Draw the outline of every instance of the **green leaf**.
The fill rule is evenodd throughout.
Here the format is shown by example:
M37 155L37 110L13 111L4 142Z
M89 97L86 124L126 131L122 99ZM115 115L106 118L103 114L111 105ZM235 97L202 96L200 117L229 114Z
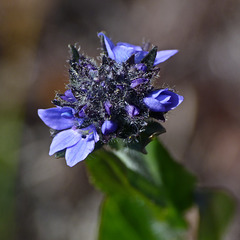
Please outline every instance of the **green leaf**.
M98 150L92 154L86 159L88 170L90 174L90 179L94 185L102 191L109 195L115 195L122 194L126 195L133 194L133 195L137 194L146 198L156 204L159 204L160 206L167 205L164 195L163 189L159 186L154 184L146 178L137 172L133 171L125 165L123 163L115 154L101 150Z
M232 218L235 208L236 207L235 202L231 196L225 192L221 191L201 189L196 195L197 202L199 206L200 214L200 223L198 235L198 240L221 240L229 223Z
M165 221L165 212L160 209L153 208L147 204L143 199L137 197L131 196L119 196L109 197L106 198L102 207L101 221L99 233L99 240L111 240L115 239L124 240L170 240L168 239L181 240L185 239L185 232L184 228L177 226L173 227L169 221Z
M137 142L133 142L127 145L127 147L138 151L146 154L147 152L145 148L152 140L155 136L159 135L166 132L165 128L158 122L154 121L149 121L145 129L140 135L137 140Z
M106 199L103 205L102 210L99 236L99 240L106 240L119 239L124 240L131 239L169 240L167 239L181 240L186 239L185 236L187 230L187 226L184 215L184 211L193 204L193 191L195 184L195 178L178 163L174 161L163 146L157 140L153 140L147 147L148 154L143 154L131 148L125 148L124 142L116 143L114 152L109 152L102 150L96 151L90 155L86 161L91 181L98 188L106 194ZM149 138L151 131L148 132L145 139ZM153 130L154 134L157 131Z
M185 210L190 207L191 207L194 201L193 197L194 197L193 193L195 188L196 178L179 163L173 160L173 159L168 152L159 141L156 139L150 143L147 147L148 154L146 155L147 163L148 161L150 171L157 181L160 181L163 187L164 187L165 193L168 198L180 212Z
M114 154L107 152L103 150L99 150L94 152L86 159L87 167L87 168L90 174L89 173L90 180L94 185L102 191L108 194L120 193L124 194L127 190L128 188L128 184L126 178L126 169L124 165L120 162L119 162L117 158Z
M117 156L112 153L101 150L97 150L86 160L91 182L108 196L102 211L102 216L100 232L100 239L110 240L113 235L122 237L118 239L130 239L131 231L136 231L144 225L148 226L151 222L158 229L163 229L162 231L175 236L173 239L184 239L176 236L181 232L181 234L186 231L187 226L183 215L180 215L178 212L168 200L162 186L156 184L141 174L128 168ZM129 221L133 222L133 219L139 219L136 223L136 229L130 230L128 224ZM151 238L154 239L170 239L168 238L161 238L157 234L158 238ZM123 211L124 208L124 217L118 213ZM152 231L151 235L155 237L155 235ZM145 217L140 217L142 213ZM146 213L149 217L145 218ZM144 238L135 238L138 239L146 239ZM120 231L125 233L117 233ZM145 231L151 231L149 229Z

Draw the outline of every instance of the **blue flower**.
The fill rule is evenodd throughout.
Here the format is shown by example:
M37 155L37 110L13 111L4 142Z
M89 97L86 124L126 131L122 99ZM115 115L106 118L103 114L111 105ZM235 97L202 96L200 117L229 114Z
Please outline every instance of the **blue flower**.
M133 88L137 87L137 86L148 82L149 80L145 78L138 78L136 79L135 79L131 81L131 85L129 85Z
M80 121L83 121L80 119L76 119L74 116L75 110L70 107L53 107L55 108L44 109L40 109L38 110L38 114L39 116L46 125L51 128L57 130L61 130L65 129L70 128L74 125Z
M43 109L39 109L38 114L39 116L47 126L56 130L63 130L55 135L51 144L50 148L49 155L53 155L53 154L66 149L65 157L66 159L67 165L71 167L83 160L94 150L95 143L99 141L99 137L95 128L93 125L83 128L79 128L83 122L83 119L74 117L74 110L69 107L55 107L57 108Z
M183 96L181 96L171 91L170 92L167 88L165 89L157 90L152 92L146 97L143 100L143 101L150 110L154 112L167 112L177 107L183 100Z
M116 131L118 126L116 123L110 120L105 120L103 124L102 125L101 130L104 135L107 135Z
M112 104L108 101L107 100L104 104L105 109L109 116L111 115L111 111L109 110L112 108Z
M72 89L69 89L65 91L64 95L61 95L60 98L68 102L72 103L77 101L77 100L74 96L71 90Z
M127 105L125 109L127 113L128 113L130 117L133 117L139 114L140 113L138 108L133 105Z
M97 36L103 36L107 52L109 57L119 63L127 61L134 53L135 57L135 63L140 63L143 58L148 54L148 51L144 51L141 46L138 46L127 43L122 42L118 42L115 46L113 43L104 33L100 32ZM179 51L177 50L164 50L162 51L158 51L153 65L157 65L165 61L169 58L174 55Z
M164 121L164 114L177 106L183 101L183 97L167 89L157 90L154 91L153 80L159 76L160 69L154 66L166 60L177 52L177 50L167 50L157 52L157 47L155 47L148 52L146 46L142 47L120 42L114 45L109 38L102 33L99 33L103 44L103 52L101 56L101 61L98 65L94 60L79 53L75 46L70 45L71 57L68 62L70 66L69 71L69 83L66 85L67 89L63 94L57 93L55 98L52 102L56 107L45 109L39 109L38 114L44 123L51 128L51 135L53 138L50 148L49 154L52 155L63 156L64 153L67 165L72 166L85 159L94 149L97 142L101 144L106 144L119 137L128 141L139 141L141 135L146 129L149 123L149 118Z

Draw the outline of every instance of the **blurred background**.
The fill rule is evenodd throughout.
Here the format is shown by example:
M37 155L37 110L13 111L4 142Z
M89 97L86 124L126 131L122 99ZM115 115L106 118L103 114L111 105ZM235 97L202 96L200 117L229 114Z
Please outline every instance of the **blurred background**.
M0 0L0 104L1 108L0 121L0 239L16 240L73 240L77 239L94 240L97 232L99 209L102 195L89 184L85 167L83 162L72 168L66 166L64 159L56 159L47 155L51 140L48 129L37 116L37 109L52 107L51 101L54 97L56 90L64 91L68 78L68 67L66 61L69 56L67 45L77 43L81 46L81 50L89 56L98 57L100 45L96 34L104 29L114 42L120 41L140 45L144 41L150 41L161 49L180 49L179 53L161 65L161 78L156 82L156 86L169 86L175 88L185 99L182 105L168 115L168 120L164 125L168 132L160 137L175 158L198 176L201 186L224 188L234 195L238 203L236 213L225 239L232 240L240 240L240 208L240 113L239 109L240 93L240 0L207 0L203 1L193 0L138 0L101 0L55 0L49 1L29 0Z

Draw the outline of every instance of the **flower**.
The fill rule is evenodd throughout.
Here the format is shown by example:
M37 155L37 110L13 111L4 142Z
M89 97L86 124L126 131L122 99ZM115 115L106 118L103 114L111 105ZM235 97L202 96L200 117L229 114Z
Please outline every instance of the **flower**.
M46 125L51 128L57 130L61 130L65 129L70 128L76 123L78 122L74 115L75 110L69 107L53 107L55 108L43 109L38 109L38 114L39 116Z
M65 91L64 95L60 95L60 98L68 102L71 102L72 103L77 101L72 92L71 89L69 89Z
M98 35L99 37L102 36L104 40L105 46L109 57L119 63L127 61L134 53L135 57L135 63L140 63L143 58L149 53L148 51L144 51L142 47L130 44L129 43L119 42L115 45L113 43L102 31ZM158 51L154 62L154 66L159 64L165 61L169 58L177 53L179 51L174 49L175 50L166 50Z
M94 60L79 53L75 46L70 46L71 53L69 73L70 78L69 82L66 86L66 91L62 94L57 93L55 99L51 102L56 106L48 109L38 109L38 115L47 126L51 128L51 135L53 138L50 148L49 154L60 156L64 155L68 166L73 166L87 157L90 153L94 151L96 143L100 142L99 146L108 143L116 138L122 138L128 142L141 140L142 133L146 133L149 122L153 120L158 121L164 121L164 114L177 106L183 101L183 97L167 89L155 90L152 83L159 75L160 70L156 65L166 60L177 52L177 50L167 50L157 52L157 47L155 47L148 52L145 47L142 47L120 42L115 45L111 42L109 38L102 33L99 33L102 39L104 51L101 57L101 62L98 66ZM156 128L156 132L163 128L160 123L156 123L161 126ZM151 135L155 129L151 129Z
M142 78L137 78L139 79L135 79L131 81L131 87L133 88L137 87L137 86L148 82L148 79Z
M65 154L67 165L71 167L83 160L94 150L95 143L99 141L99 137L93 124L85 128L79 128L84 120L73 116L74 110L69 107L65 107L61 108L57 107L58 108L42 109L38 109L38 114L45 124L53 129L58 130L65 130L56 134L51 144L50 148L49 155L53 155L53 154L66 149L66 154Z
M148 96L144 98L143 101L150 110L154 112L167 112L177 107L183 100L183 96L181 96L173 92L168 90L168 88L164 89L154 91L147 95Z
M127 105L125 109L129 115L129 116L133 117L139 114L139 109L136 107L132 105Z
M116 131L118 126L116 125L118 124L110 120L106 120L102 125L101 130L104 135L107 135Z

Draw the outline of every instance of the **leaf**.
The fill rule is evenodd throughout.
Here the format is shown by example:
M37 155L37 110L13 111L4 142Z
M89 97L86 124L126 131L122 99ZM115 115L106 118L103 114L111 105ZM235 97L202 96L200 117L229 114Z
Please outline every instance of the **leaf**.
M170 155L160 142L155 138L146 148L147 154L142 154L129 148L118 148L118 150L114 152L128 168L139 173L151 183L162 188L164 192L164 197L169 201L181 212L190 207L191 207L194 202L194 191L196 180L196 178L179 163L173 160ZM142 144L140 141L140 147Z
M114 152L108 152L103 150L99 150L90 155L86 161L91 181L95 186L106 194L106 199L102 207L100 228L99 233L99 240L125 239L138 240L144 239L157 240L166 240L171 239L178 240L182 240L186 239L187 225L185 218L185 210L193 204L193 191L195 184L195 178L178 163L174 161L163 146L155 138L147 147L148 154L143 154L138 151L129 148L125 148L126 145L121 140L120 143L115 142L115 148ZM145 134L149 137L150 133L156 132L154 129Z
M97 150L86 160L91 182L108 196L102 211L102 218L101 222L100 235L99 239L110 240L114 235L122 237L118 239L128 239L132 235L131 231L136 231L144 225L149 225L150 223L158 229L162 229L172 235L178 236L179 232L184 233L187 226L183 215L180 215L178 212L168 200L163 187L154 183L143 175L128 168L117 156L112 153L101 150ZM136 223L136 229L129 230L128 221L133 222L133 219L139 219ZM162 237L155 238L155 234L151 233L154 238L151 239L169 239ZM119 215L123 210L125 211L124 216ZM175 237L173 239L183 239L185 238ZM145 218L146 213L149 217ZM138 239L146 239L144 238L135 238ZM118 226L122 226L120 230ZM141 233L138 237L141 237ZM165 228L169 231L164 230ZM150 231L149 229L145 231Z
M99 233L99 240L110 240L114 239L125 240L167 240L172 239L177 240L181 240L185 239L185 233L184 228L178 226L174 227L167 221L163 221L165 220L164 213L161 209L155 209L148 205L142 199L131 196L124 197L120 196L106 197L102 207L101 221Z
M143 196L153 202L162 205L167 204L164 200L164 195L162 190L160 186L155 185L150 181L144 177L140 174L126 167L118 157L112 153L101 150L91 153L91 158L89 157L86 159L88 170L90 174L90 179L94 185L102 191L109 195L115 195L122 194L126 195L131 194L138 194Z
M192 206L194 198L194 191L196 180L195 176L188 171L179 163L173 160L171 156L159 141L156 139L150 143L147 147L148 155L147 153L146 158L149 164L149 168L153 176L155 176L156 180L161 181L165 191L168 198L180 212L181 212Z
M147 153L146 149L145 148L152 140L155 136L159 135L166 132L165 128L158 122L154 121L149 121L145 129L140 135L137 142L133 142L129 144L128 145L127 147L138 151L143 153Z
M232 218L234 211L236 207L236 203L230 195L223 191L200 189L196 194L196 199L199 206L200 216L200 223L198 235L198 240L221 240L229 223Z
M140 182L144 183L144 185L149 187L140 187L139 191L145 194L152 200L156 202L162 202L174 205L178 212L182 212L193 205L194 201L194 191L196 178L180 164L173 160L165 148L160 143L156 138L147 147L148 154L144 155L132 149L126 148L120 150L121 142L117 151L114 151L115 155L108 153L100 153L103 155L97 156L99 168L103 168L103 165L108 166L108 174L112 174L113 179L119 177L114 173L112 173L111 169L119 169L118 173L121 173L122 180L126 183L130 184L130 186L136 188L136 184ZM96 159L94 164L92 161L91 171L96 171ZM158 188L154 195L152 195L147 191L154 192L152 188ZM98 179L98 182L102 182L104 179ZM105 188L108 184L107 182L104 185ZM88 160L88 167L90 163ZM136 181L138 178L139 182Z

